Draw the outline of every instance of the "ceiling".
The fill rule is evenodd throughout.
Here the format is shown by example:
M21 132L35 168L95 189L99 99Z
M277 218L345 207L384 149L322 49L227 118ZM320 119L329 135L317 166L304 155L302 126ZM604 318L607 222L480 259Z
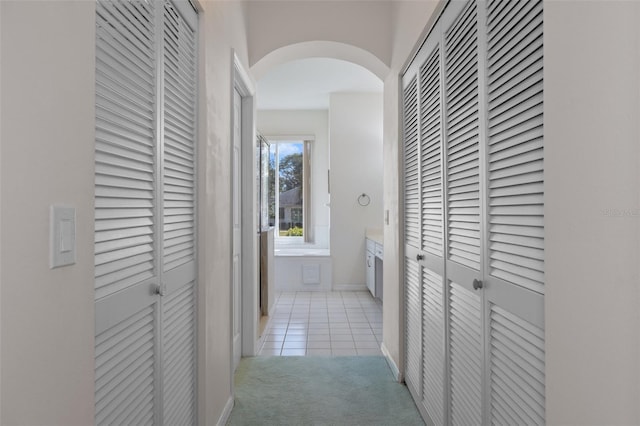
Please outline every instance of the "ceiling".
M273 68L258 81L257 90L257 106L258 110L329 109L329 94L339 92L374 92L381 93L383 89L383 82L371 72L359 65L346 61L328 58L309 58L288 62Z

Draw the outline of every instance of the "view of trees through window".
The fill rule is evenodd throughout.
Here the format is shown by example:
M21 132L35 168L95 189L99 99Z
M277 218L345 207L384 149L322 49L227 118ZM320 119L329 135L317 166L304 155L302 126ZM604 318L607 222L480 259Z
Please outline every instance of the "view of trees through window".
M284 142L271 141L269 157L269 222L270 226L277 226L278 236L283 237L304 237L303 211L303 171L304 141Z

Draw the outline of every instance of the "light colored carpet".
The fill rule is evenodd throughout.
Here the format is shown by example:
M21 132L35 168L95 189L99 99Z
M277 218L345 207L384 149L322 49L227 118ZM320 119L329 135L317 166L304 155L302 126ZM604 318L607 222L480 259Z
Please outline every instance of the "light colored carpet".
M227 424L233 426L291 426L295 425L334 426L357 426L362 425L407 426L424 424L406 387L395 381L384 357L375 356L361 357L256 357L243 359L235 374L235 405Z

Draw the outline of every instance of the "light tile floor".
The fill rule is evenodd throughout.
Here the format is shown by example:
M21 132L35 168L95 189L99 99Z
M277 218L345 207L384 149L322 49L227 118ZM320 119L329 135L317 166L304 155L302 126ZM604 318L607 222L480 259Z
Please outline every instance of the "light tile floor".
M356 292L283 292L278 294L273 317L265 331L266 336L258 356L343 356L366 355L382 355L380 348L382 341L382 306L366 290Z

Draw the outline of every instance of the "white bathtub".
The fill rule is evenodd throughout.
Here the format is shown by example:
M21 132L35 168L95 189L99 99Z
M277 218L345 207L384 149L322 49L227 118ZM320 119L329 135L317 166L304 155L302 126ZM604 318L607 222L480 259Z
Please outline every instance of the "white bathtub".
M281 247L274 250L275 276L275 291L330 291L332 286L332 262L329 249L290 247Z
M330 249L314 248L284 247L286 248L277 248L273 251L276 257L285 256L295 257L304 256L316 256L321 257L326 256L326 257L330 256Z

